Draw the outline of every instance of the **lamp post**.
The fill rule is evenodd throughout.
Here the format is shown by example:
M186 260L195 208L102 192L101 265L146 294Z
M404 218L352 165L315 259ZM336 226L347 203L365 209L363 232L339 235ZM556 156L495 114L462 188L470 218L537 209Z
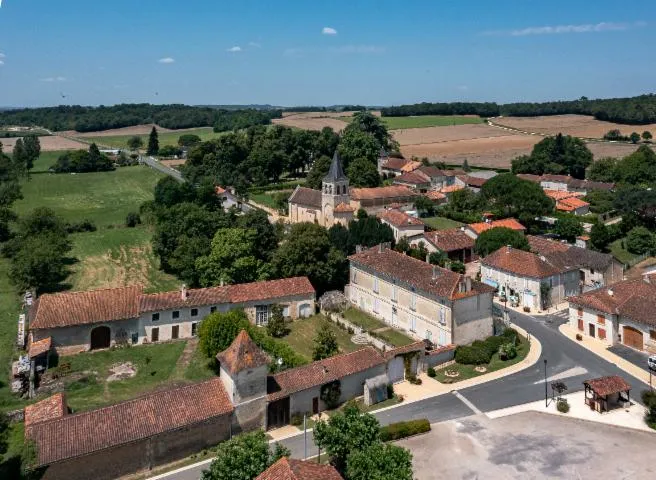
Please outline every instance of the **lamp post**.
M547 380L547 360L545 357L544 362L544 379L545 399L545 408L548 407L548 399Z

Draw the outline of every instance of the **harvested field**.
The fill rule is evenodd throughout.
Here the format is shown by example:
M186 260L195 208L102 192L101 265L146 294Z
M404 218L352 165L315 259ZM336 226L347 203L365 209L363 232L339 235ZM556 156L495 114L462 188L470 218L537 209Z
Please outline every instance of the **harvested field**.
M640 145L602 142L586 142L587 146L593 154L595 159L600 159L606 157L611 157L620 158L629 155L638 149Z
M644 130L649 131L656 136L656 124L646 125L625 125L596 120L593 116L575 115L557 115L553 116L523 117L504 117L491 120L496 124L518 129L527 132L534 132L539 134L552 135L559 133L585 138L603 138L604 134L611 130L616 129L620 130L624 135L628 135L635 131L641 134Z
M72 130L70 131L60 132L67 135L85 138L83 137L115 136L130 135L145 135L149 134L153 126L157 127L158 132L182 131L184 130L172 130L161 127L154 124L146 124L142 125L139 125L114 129L91 132L79 132Z
M289 111L282 114L283 118L291 117L302 118L332 118L349 117L354 115L355 111L334 112L293 112ZM380 116L380 111L371 111L372 114L376 116Z
M382 117L382 120L390 130L407 129L433 127L455 126L465 124L478 124L483 123L483 119L478 116L473 115L457 116L425 115L422 116L388 117Z
M41 136L39 139L41 146L41 151L56 151L80 149L87 149L88 145L71 139L58 136ZM6 154L12 151L16 142L17 138L2 138L0 141L3 145L3 149Z
M508 136L522 136L518 134L511 134L501 129L482 124L469 124L465 125L445 126L438 126L422 128L413 128L394 130L393 135L394 139L402 146L422 144L426 144L493 137Z
M308 130L320 130L325 127L329 127L338 132L342 130L348 123L333 117L303 117L289 116L281 119L273 119L272 122L276 124Z

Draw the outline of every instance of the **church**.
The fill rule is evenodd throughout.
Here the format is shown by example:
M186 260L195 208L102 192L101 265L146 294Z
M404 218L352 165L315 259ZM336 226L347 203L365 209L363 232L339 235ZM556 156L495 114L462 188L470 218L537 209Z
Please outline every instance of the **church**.
M381 211L391 207L411 207L419 194L404 186L390 186L370 188L349 188L349 181L343 170L340 156L336 151L327 175L322 179L322 190L318 190L297 186L288 201L289 207L288 219L290 223L310 222L319 224L328 228L333 225L339 223L345 226L352 220L356 211L362 207L369 214L375 215Z

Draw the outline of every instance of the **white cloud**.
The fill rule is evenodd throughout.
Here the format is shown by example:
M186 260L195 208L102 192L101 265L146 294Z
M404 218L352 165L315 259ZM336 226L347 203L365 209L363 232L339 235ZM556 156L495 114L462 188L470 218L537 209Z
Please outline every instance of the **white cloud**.
M343 54L380 54L385 52L385 48L380 46L370 45L346 45L338 47L333 47L328 50L332 53Z
M241 52L242 50L243 49L239 46L234 46L228 49L225 51L233 53Z
M249 46L256 48L261 48L262 45L260 43L251 41L251 42L248 43Z
M58 76L54 77L47 77L40 79L43 82L64 82L66 81L66 77L61 76Z
M322 32L320 32L324 35L337 35L337 30L331 27L323 27Z
M4 53L0 52L0 58L5 58L6 56Z
M4 61L0 60L0 66L4 65Z
M544 35L553 35L579 33L594 33L614 31L623 31L646 26L645 22L622 23L612 22L602 22L593 24L575 24L563 25L531 27L506 31L498 31L484 32L485 35L502 35L517 36Z
M165 64L171 64L175 62L175 59L171 57L165 57L158 60L158 63Z

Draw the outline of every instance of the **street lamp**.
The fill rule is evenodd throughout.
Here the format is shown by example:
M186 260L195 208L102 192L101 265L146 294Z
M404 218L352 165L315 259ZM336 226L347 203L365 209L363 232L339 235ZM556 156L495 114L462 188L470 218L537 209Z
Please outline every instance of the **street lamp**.
M545 399L545 408L548 407L548 399L547 380L547 360L545 357L544 362L544 379Z

